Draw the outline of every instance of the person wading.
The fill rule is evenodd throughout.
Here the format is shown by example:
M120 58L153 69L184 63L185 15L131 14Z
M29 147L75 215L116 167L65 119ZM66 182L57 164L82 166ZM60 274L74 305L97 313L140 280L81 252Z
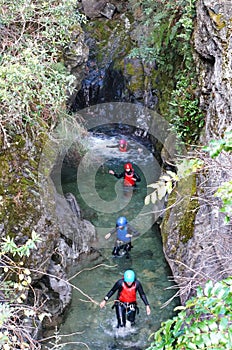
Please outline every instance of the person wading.
M116 238L114 246L112 253L115 257L120 256L120 250L123 250L123 253L125 253L127 258L129 257L129 252L132 248L131 238L134 236L138 236L139 232L129 224L126 217L122 216L116 220L116 227L107 234L105 235L105 239L109 239L112 235L116 233Z
M106 295L104 299L100 304L100 308L104 308L108 300L116 291L117 293L117 299L115 300L113 308L115 308L116 312L117 322L117 328L126 326L126 319L130 322L132 326L135 324L135 319L137 311L138 313L138 308L136 298L137 291L140 296L146 307L146 312L149 316L151 312L150 308L149 303L143 289L142 285L140 281L136 279L134 270L126 270L123 277L116 282L112 288Z
M131 163L126 163L124 166L124 170L122 173L118 174L112 170L109 170L109 174L111 174L115 176L115 177L119 179L122 178L124 179L124 183L123 183L125 187L135 187L137 182L140 182L141 180L140 176L135 172Z

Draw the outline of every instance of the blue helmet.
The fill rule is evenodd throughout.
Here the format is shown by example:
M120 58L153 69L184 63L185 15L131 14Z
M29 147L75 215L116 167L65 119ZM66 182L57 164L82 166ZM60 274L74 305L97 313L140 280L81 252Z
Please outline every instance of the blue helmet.
M119 226L123 226L127 224L127 220L126 217L122 216L123 217L119 217L116 222L116 226L118 227Z
M133 270L126 270L124 274L124 281L127 282L134 282L135 280L135 274Z

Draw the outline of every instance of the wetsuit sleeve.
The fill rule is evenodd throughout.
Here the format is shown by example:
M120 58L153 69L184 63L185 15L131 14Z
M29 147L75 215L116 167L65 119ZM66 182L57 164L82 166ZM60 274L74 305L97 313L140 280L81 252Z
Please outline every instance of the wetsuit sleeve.
M134 172L133 176L136 180L136 182L140 182L141 180L140 176L136 173Z
M110 231L109 232L111 235L116 233L118 231L116 230L118 229L114 228Z
M104 299L105 300L107 301L116 291L119 291L120 292L122 285L122 280L118 280L114 285L111 290L107 293Z
M139 293L140 296L146 306L150 304L149 303L145 294L143 290L143 288L140 282L141 281L136 280L136 288Z
M108 145L105 147L110 148L118 148L120 146L117 144L113 145Z
M124 177L125 172L123 172L119 174L115 173L114 174L115 177L119 179Z
M136 229L129 224L127 224L128 232L128 233L133 235L134 236L139 236L140 234Z

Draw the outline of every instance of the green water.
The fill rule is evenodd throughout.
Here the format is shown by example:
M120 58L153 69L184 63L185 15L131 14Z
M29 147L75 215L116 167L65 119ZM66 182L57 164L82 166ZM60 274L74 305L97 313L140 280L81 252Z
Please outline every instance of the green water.
M116 140L102 137L93 140L94 145L97 145L97 153L91 154L91 160L85 168L82 176L76 176L77 169L63 168L62 180L64 193L70 192L74 194L81 207L83 216L94 224L97 230L97 240L93 244L93 254L87 256L71 270L70 278L75 287L70 307L66 314L65 319L60 330L61 335L67 335L62 338L65 350L85 349L98 350L113 349L117 350L128 349L146 349L150 343L149 336L158 329L161 322L173 316L173 308L180 302L176 298L163 309L162 305L175 294L176 290L172 288L171 273L163 254L161 239L158 226L153 223L152 206L144 207L144 198L148 192L147 185L150 181L154 181L158 178L160 171L156 161L152 162L152 156L150 151L146 155L146 149L143 149L143 154L137 152L136 144L128 154L121 154L116 150L111 150L106 158L104 144ZM151 306L151 316L146 316L145 307L138 294L137 299L140 313L136 315L136 324L132 329L128 323L125 329L117 329L115 312L112 308L114 295L108 302L105 308L101 309L98 305L116 281L123 276L124 271L129 268L133 269L141 282ZM141 234L132 240L133 248L129 258L112 258L111 254L114 239L105 240L104 236L111 228L115 227L115 220L121 215L126 216L128 220ZM122 180L117 180L114 176L107 174L110 168L120 171L123 165L129 158L140 175L142 180L138 185L136 190L132 193L123 190ZM89 172L94 173L94 184L89 176ZM78 180L82 183L79 189ZM103 157L99 163L99 155Z

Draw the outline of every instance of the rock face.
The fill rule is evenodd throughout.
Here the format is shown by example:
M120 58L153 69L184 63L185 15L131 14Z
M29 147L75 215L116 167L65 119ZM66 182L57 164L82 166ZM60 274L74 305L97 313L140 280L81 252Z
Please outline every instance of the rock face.
M68 101L69 99L68 105L71 106L76 97L77 92L81 86L81 82L84 76L85 67L88 57L89 53L89 49L84 40L84 34L80 26L78 26L73 30L72 37L72 41L69 46L65 50L63 54L66 67L70 73L75 78L72 83L74 87L74 92L71 96L68 92Z
M194 36L195 49L197 54L196 59L201 77L200 83L202 92L201 99L201 104L206 113L206 123L205 136L207 141L210 138L217 138L222 136L231 123L232 115L232 25L232 8L229 1L199 0L197 7L197 25Z
M91 19L99 17L105 17L109 19L111 19L117 9L113 2L109 2L105 0L82 0L82 2L83 10L86 16Z
M28 292L28 299L32 306L35 301L38 307L54 316L61 314L70 301L71 295L71 287L66 281L67 266L77 262L81 255L90 252L90 242L95 239L95 229L91 223L82 219L78 212L78 206L71 195L67 198L57 194L54 184L50 186L53 200L48 202L41 201L40 186L44 187L46 179L38 183L38 169L47 135L45 128L43 133L23 135L13 128L11 119L4 125L12 130L10 148L1 149L0 158L1 165L0 170L1 179L0 192L1 207L0 214L0 232L2 240L9 235L19 247L31 238L33 231L40 237L41 241L36 244L37 249L31 249L30 256L19 257L23 266L31 269L31 283L34 293ZM84 42L84 33L78 23L72 32L73 39L69 47L64 53L65 64L71 74L75 77L73 83L76 90L80 89L84 69L88 54L88 48ZM70 96L71 100L76 96ZM2 204L4 198L4 207Z
M171 210L167 212L162 226L162 233L164 244L164 251L171 267L177 283L180 285L180 295L183 304L194 293L195 287L209 279L216 281L232 275L231 261L232 257L232 223L226 224L224 220L224 216L220 211L220 201L213 195L219 185L231 179L232 156L227 154L221 154L216 160L203 156L208 170L203 171L196 177L191 177L184 183L180 183L177 191L182 194L182 201ZM201 138L205 145L211 139L222 138L225 131L231 130L232 114L232 9L230 1L199 0L197 4L197 17L194 38L195 58L200 78L199 83L201 91L200 102L206 116L206 126ZM178 198L174 197L169 199L171 204Z

